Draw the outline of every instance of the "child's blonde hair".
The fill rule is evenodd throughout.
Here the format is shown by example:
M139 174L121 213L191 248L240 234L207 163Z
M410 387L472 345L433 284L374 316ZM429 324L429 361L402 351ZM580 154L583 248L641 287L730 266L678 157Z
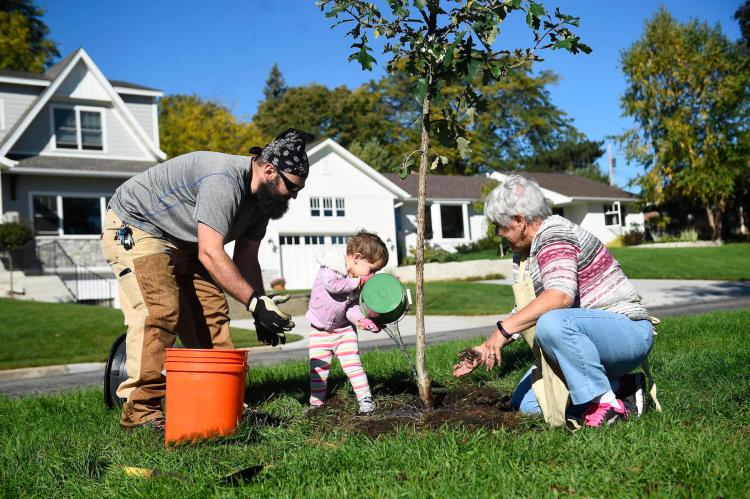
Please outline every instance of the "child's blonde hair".
M382 265L385 266L389 259L389 253L387 247L380 237L375 234L368 232L364 230L360 230L348 240L346 252L348 256L357 253L361 254L363 258L372 263L382 262Z

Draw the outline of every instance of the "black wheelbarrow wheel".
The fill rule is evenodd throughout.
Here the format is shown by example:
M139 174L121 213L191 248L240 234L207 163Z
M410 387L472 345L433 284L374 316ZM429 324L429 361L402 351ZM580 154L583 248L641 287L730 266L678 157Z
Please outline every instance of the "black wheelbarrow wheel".
M115 394L120 384L129 378L126 367L126 334L121 334L115 341L112 346L105 366L104 385L104 399L106 406L110 409L123 406L124 400Z

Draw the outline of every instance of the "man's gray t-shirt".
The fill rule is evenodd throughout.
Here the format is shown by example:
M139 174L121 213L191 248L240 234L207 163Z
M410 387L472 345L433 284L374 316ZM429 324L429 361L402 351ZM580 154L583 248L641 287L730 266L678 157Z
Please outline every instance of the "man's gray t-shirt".
M177 244L184 243L193 247L197 242L197 230L198 222L205 224L224 236L224 241L229 242L242 237L258 241L265 235L268 219L261 211L250 191L251 171L251 157L201 151L182 155L150 168L125 182L119 187L110 201L109 206L123 221L156 236L165 238Z

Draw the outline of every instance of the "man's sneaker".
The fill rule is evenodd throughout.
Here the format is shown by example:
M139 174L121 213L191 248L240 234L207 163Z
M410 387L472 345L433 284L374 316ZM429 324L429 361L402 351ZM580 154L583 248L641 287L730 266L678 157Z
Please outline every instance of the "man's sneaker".
M644 373L639 372L637 373L629 373L619 378L619 388L616 393L617 398L622 401L627 411L629 416L641 416L646 408L646 395L647 388L646 381L646 377Z
M143 429L149 429L164 437L165 433L165 418L159 417L138 425L132 426L120 426L127 432L132 432L137 431Z
M359 414L364 415L372 413L375 409L375 405L373 401L371 396L367 396L359 401Z
M582 417L585 426L594 427L608 426L619 421L627 419L627 412L623 403L621 400L616 400L617 407L607 403L605 404L593 403L588 406L584 412Z

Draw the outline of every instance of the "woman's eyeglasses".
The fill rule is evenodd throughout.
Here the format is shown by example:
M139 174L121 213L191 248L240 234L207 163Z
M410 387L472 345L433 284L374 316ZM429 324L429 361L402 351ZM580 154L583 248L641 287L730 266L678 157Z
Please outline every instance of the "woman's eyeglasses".
M277 168L275 168L285 185L285 186L289 193L296 193L302 190L304 186L301 186L291 181L282 171Z

